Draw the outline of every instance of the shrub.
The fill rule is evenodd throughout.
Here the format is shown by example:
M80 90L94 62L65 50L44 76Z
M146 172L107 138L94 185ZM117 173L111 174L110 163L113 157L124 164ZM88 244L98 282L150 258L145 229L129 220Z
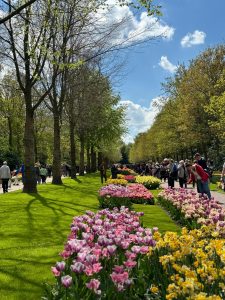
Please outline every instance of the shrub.
M161 182L157 177L151 176L137 176L136 178L136 182L142 184L148 189L155 189L159 188L159 187L161 183Z

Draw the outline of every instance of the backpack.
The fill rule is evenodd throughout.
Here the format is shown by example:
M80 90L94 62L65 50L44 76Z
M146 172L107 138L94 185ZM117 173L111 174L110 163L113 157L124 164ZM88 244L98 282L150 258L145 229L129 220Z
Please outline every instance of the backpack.
M172 171L170 175L171 176L175 178L177 177L178 171L177 167L174 163Z

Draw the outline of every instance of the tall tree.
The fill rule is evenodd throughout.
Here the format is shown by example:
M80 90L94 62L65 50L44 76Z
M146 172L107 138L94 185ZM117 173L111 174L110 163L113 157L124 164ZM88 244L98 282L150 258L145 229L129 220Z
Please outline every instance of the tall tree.
M39 88L40 82L40 78L46 62L48 54L48 50L51 42L53 29L52 24L49 19L52 1L39 1L34 5L26 7L21 14L16 16L15 20L9 19L9 21L4 24L4 30L2 27L1 41L2 39L2 50L1 54L9 61L14 64L18 83L24 97L25 107L26 112L25 117L24 148L25 155L24 157L25 171L24 192L37 192L36 185L36 179L34 167L34 160L35 156L34 145L34 112L43 101L49 92L50 86L48 91L40 92L38 97L36 92L34 98L34 91Z

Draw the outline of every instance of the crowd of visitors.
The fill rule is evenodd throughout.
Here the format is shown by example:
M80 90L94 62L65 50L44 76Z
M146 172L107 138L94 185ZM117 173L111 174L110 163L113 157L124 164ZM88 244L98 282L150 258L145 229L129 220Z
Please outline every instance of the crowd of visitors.
M157 162L153 162L137 164L130 164L129 167L133 169L137 174L142 175L149 175L154 176L160 179L164 182L168 182L168 187L174 188L175 184L175 181L178 181L181 188L187 188L187 184L192 184L193 188L197 187L198 193L207 195L210 200L211 196L209 185L212 176L213 170L213 162L210 160L206 161L199 153L195 153L193 162L187 159L178 162L171 159L165 158L161 163ZM112 178L116 178L118 173L117 165L113 165L111 169ZM225 164L224 162L223 169L220 180L224 182L224 192L225 190Z
M9 189L10 189L12 184L18 186L20 185L20 178L23 184L25 180L25 167L23 163L21 166L17 166L11 171L5 160L3 164L0 169L0 179L2 184L3 192L3 193L7 193ZM34 166L34 170L37 182L37 184L42 184L46 183L46 179L47 177L51 177L52 173L52 169L51 165L40 164L38 161ZM12 182L13 179L13 184Z
M178 181L181 188L187 188L187 183L192 183L193 187L197 186L197 191L202 194L206 194L211 199L211 195L209 187L209 180L212 175L213 169L213 162L210 160L207 161L197 152L194 157L194 161L192 162L188 159L177 162L172 159L165 158L161 163L153 162L129 165L128 167L134 170L138 175L151 175L156 177L165 182L167 181L169 187L174 188L175 181ZM14 177L13 185L20 185L19 176L21 174L23 183L25 179L25 169L23 164L11 171L5 160L0 169L0 179L2 183L3 192L7 193L11 185L11 178ZM46 178L52 176L52 165L40 164L40 162L36 162L34 166L34 170L36 177L37 184L46 184ZM100 174L102 183L107 180L107 167L103 162L99 167ZM61 169L61 176L70 176L71 170L70 166L67 164L62 164ZM123 168L123 166L118 164L111 167L111 174L113 179L117 178L117 174L119 173L118 168ZM223 182L223 188L225 192L225 163L224 161L221 177L221 182Z

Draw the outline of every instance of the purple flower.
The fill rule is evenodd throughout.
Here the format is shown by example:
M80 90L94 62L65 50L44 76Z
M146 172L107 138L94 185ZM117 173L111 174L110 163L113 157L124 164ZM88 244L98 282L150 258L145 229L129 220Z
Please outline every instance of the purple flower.
M64 271L66 264L63 260L62 262L57 262L56 265L57 270L62 271Z
M70 267L72 271L79 274L83 272L85 269L85 265L83 263L79 262L75 262L72 266L71 264L71 267Z
M139 246L133 246L131 249L132 252L136 254L140 253L140 251L141 247Z
M72 282L72 277L68 275L65 276L64 276L61 278L61 282L64 287L67 288L71 286Z
M109 245L108 247L107 245L107 249L110 256L111 255L112 256L116 251L117 247L114 245Z

